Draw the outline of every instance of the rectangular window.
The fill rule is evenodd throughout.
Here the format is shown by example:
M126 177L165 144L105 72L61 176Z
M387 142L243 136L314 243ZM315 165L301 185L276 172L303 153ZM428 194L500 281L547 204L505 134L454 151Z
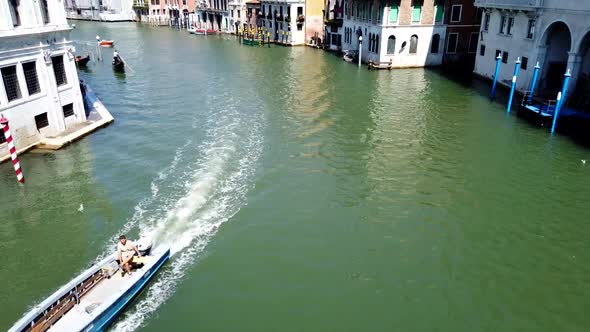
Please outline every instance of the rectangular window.
M40 92L40 87L37 74L36 65L36 61L30 61L32 62L23 63L22 65L26 83L29 95L33 95Z
M456 23L461 21L462 7L462 5L452 5L451 12L450 22Z
M440 23L443 21L444 11L444 5L442 4L435 4L435 23Z
M12 22L14 27L20 26L21 22L20 23L19 6L19 0L8 0L9 11L10 11Z
M486 48L485 45L480 45L480 53L479 51L480 56L485 56L485 52Z
M501 50L496 50L495 54L495 58L498 58L496 57L501 56L502 52Z
M419 1L414 0L412 10L412 22L414 23L418 23L421 21L422 9L422 3Z
M74 112L73 103L69 103L71 104L63 105L62 107L64 118L75 115L74 114Z
M298 17L299 15L303 15L303 7L299 6L297 8L297 13Z
M297 24L297 31L302 31L302 26L303 28L302 24Z
M52 61L53 69L55 75L57 86L61 86L67 84L67 79L62 55L57 55L59 56L55 56L51 57Z
M527 70L528 64L528 58L526 57L522 57L521 65L521 69L526 70Z
M0 144L4 143L5 141L6 143L6 138L5 138L3 130L0 130Z
M22 97L18 79L17 74L17 70L16 65L5 67L0 69L4 84L5 91L9 102L18 99Z
M487 12L484 16L483 21L484 19L483 26L483 31L488 31L489 29L490 14L488 13Z
M41 11L42 18L44 23L46 24L50 22L47 0L39 0L39 3Z
M508 18L507 31L507 35L512 35L512 32L514 24L514 17L510 17Z
M457 46L458 40L458 33L450 33L448 37L447 48L447 53L451 53L450 54L456 53Z
M237 17L240 18L241 16L241 11L239 10L237 10Z
M389 23L397 23L398 21L399 6L398 5L394 5L392 4L390 8L389 19Z
M39 130L48 126L48 124L49 126L47 113L43 113L36 116L35 117L35 121L37 129Z
M508 62L508 58L509 54L508 52L503 52L502 57L502 61L503 63L507 63Z
M533 39L534 35L536 20L534 19L529 19L527 29L527 34L526 38L531 39Z
M505 30L507 17L505 16L501 16L500 27L499 32L500 34L504 34Z
M472 32L470 36L469 44L468 49L468 53L475 53L477 52L477 48L478 40L479 33L476 32Z

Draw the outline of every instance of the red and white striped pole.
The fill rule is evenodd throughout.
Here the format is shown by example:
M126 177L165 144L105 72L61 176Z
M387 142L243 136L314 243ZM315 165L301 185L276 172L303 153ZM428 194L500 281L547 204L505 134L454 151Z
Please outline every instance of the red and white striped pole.
M16 151L13 139L11 135L10 130L7 119L0 113L0 129L2 129L7 143L14 168L16 173L17 179L20 183L24 183L25 181L20 165Z

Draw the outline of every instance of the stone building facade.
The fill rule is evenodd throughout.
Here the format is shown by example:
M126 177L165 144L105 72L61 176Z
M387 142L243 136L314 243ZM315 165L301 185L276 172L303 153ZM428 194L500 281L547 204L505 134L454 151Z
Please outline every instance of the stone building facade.
M474 72L483 77L493 79L497 55L502 58L498 80L501 84L509 85L513 76L516 59L520 59L521 63L516 87L521 93L529 89L536 62L540 67L540 74L538 82L538 95L554 100L561 87L565 71L570 70L572 76L569 85L569 92L566 98L570 106L580 109L587 109L590 105L590 36L590 2L574 0L520 0L516 1L500 0L476 0L474 4L484 10Z
M367 62L371 61L387 65L393 68L436 66L441 65L444 51L443 46L446 35L446 26L443 21L444 3L436 0L392 0L388 2L375 0L349 0L344 2L343 28L342 45L343 50L357 51L362 47L362 61ZM362 36L362 43L358 40Z
M446 0L444 4L444 22L447 27L446 38L444 45L444 49L443 64L456 70L468 73L473 71L479 36L481 19L483 10L475 7L473 0Z
M74 56L74 47L69 38L71 29L66 20L66 14L63 3L48 0L28 1L20 1L0 0L0 111L10 122L10 128L18 150L36 143L47 137L53 137L79 126L86 121L86 116ZM4 135L0 133L0 158L8 153Z

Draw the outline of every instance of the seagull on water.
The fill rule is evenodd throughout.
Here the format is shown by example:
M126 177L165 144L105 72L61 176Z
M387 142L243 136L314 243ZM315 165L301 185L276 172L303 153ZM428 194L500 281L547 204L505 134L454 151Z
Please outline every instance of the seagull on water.
M80 204L80 208L79 206L78 211L82 213L84 211L84 207L83 204Z

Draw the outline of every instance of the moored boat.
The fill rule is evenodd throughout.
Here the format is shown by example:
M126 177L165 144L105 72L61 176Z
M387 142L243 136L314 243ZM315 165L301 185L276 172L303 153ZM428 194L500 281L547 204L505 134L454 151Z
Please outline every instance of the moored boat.
M112 40L100 40L102 41L98 41L98 45L102 47L113 47L114 43L114 41Z
M246 45L252 46L259 45L261 42L254 39L247 38L243 38L242 42L245 46Z
M123 276L118 271L119 267L116 252L110 255L80 274L26 314L8 331L15 332L74 331L103 331L121 312L124 308L145 286L154 275L170 257L170 250L169 246L161 245L152 250L150 241L140 241L138 243L138 249L143 254L141 258L135 257L139 263L135 267L131 275Z
M87 65L90 60L90 56L89 53L86 57L78 56L75 57L75 61L77 65L83 67Z

